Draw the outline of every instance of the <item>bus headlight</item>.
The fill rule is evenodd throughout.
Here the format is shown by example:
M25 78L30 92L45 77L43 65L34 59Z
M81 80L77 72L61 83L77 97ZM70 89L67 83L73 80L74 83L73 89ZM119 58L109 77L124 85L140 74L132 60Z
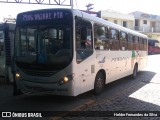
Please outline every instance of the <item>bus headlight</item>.
M59 85L62 85L67 83L72 80L74 75L72 74L73 75L69 75L65 76L60 80Z
M18 80L21 76L19 73L16 73L15 76Z
M66 75L63 79L63 80L66 84L69 80L69 79Z

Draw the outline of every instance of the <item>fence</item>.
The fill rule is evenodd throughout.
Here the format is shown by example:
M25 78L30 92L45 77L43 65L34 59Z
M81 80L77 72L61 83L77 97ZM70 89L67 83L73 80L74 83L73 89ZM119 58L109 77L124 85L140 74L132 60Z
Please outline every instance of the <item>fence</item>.
M160 28L151 27L147 27L141 26L142 27L138 26L134 26L136 27L134 28L136 31L143 32L148 32L155 33L153 32L157 33L160 32Z

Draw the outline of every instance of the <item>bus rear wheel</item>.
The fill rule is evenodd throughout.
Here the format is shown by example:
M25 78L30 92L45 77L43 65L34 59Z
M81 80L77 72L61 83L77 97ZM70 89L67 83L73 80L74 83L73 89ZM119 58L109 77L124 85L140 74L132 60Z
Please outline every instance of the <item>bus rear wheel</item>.
M105 78L102 72L98 72L95 79L94 89L94 93L97 95L101 94L103 91L105 86L105 82L104 78Z

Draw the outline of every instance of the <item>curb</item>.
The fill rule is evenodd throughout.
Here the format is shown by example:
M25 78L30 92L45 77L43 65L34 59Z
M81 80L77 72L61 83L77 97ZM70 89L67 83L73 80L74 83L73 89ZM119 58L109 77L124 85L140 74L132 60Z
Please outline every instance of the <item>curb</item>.
M69 111L69 112L72 111L81 111L96 103L96 101L94 100L90 100L84 104L77 107ZM68 115L70 113L67 112L65 113L59 114L57 115L61 117L50 117L49 120L59 120Z

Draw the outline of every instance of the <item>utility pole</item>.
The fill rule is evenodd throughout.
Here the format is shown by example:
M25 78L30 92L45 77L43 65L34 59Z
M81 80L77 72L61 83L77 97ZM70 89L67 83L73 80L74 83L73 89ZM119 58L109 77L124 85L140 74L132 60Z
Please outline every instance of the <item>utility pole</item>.
M89 13L91 9L92 11L93 7L91 6L95 5L90 3L85 6L86 8L87 6L87 13Z

